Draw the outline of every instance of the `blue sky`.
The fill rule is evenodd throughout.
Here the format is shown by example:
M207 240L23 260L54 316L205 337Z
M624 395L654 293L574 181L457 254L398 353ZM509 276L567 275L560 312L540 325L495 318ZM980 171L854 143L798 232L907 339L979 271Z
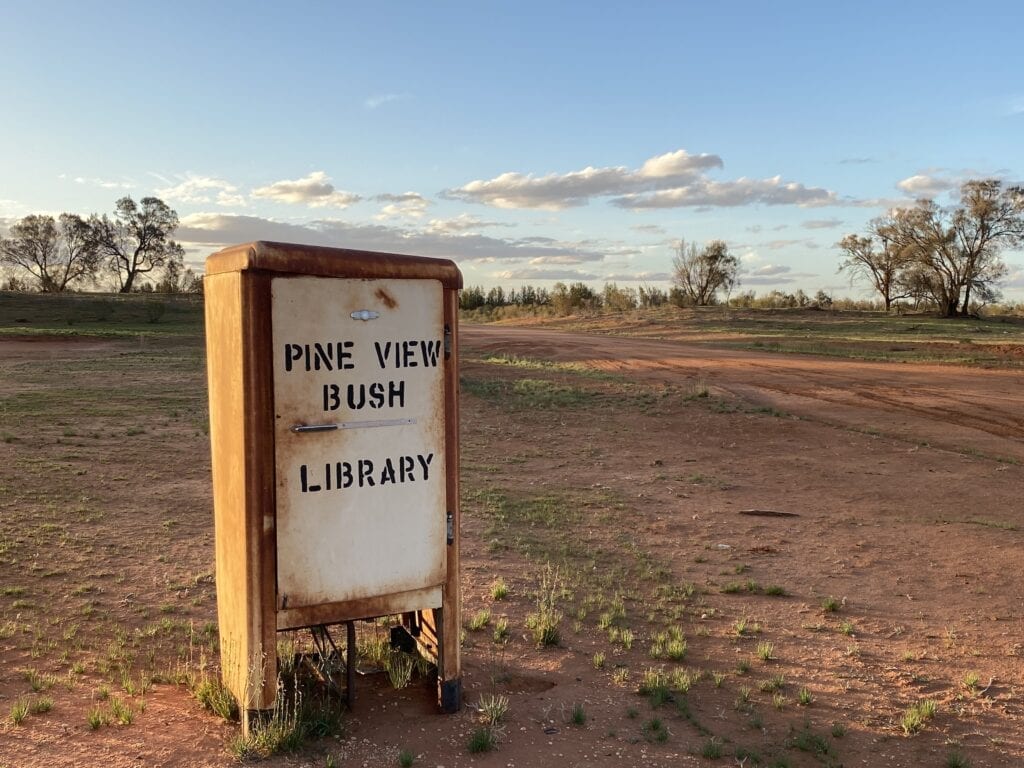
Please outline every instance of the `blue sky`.
M946 204L962 180L981 176L1024 182L1024 8L1018 3L875 2L397 3L66 3L41 1L7 3L0 32L0 226L28 213L109 212L120 195L159 195L180 213L189 262L197 266L218 247L254 239L274 239L450 257L459 263L468 284L549 284L557 279L665 284L676 240L724 239L743 260L742 288L865 293L838 274L835 242L889 208L927 194ZM1024 299L1024 253L1006 253L1011 270L1006 297Z

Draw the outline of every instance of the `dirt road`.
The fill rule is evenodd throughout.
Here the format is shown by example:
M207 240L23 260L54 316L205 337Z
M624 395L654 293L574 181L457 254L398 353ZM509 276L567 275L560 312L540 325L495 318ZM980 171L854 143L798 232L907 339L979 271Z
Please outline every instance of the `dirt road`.
M680 383L698 379L713 391L737 395L750 402L806 418L945 449L1024 461L1024 378L1020 373L941 365L911 365L718 349L672 342L510 327L464 325L460 330L463 347L469 352L503 353L555 361L581 363L604 371L625 373L636 378Z

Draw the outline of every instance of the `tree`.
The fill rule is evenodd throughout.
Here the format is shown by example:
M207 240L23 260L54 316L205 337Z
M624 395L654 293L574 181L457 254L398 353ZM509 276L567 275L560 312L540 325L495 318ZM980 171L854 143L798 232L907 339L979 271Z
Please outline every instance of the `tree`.
M63 292L74 284L94 279L98 264L98 252L91 238L89 225L80 216L64 213L57 220L47 215L28 215L10 227L10 237L0 239L0 263L22 269L32 275L40 292Z
M728 247L724 241L714 239L699 249L695 243L688 244L682 240L677 244L677 253L673 260L673 282L689 303L699 306L706 306L716 303L718 291L730 292L739 282L739 259L728 252Z
M994 297L993 285L1006 276L1007 270L999 255L1001 247L1015 247L1024 244L1024 187L1011 187L1003 191L1000 180L970 180L961 187L960 207L952 215L952 227L963 260L965 276L962 315L970 311L972 289L987 301Z
M164 267L161 278L153 287L154 292L171 294L202 293L201 276L197 276L190 267L185 267L181 261L171 260Z
M89 225L93 239L102 255L108 259L108 267L115 276L121 293L130 293L139 276L165 267L171 262L182 264L184 249L171 238L179 220L176 212L157 197L144 197L138 205L129 196L116 201L113 221L105 215L90 217Z
M943 316L967 315L971 310L972 294L987 301L997 294L997 284L1008 271L1000 255L1003 248L1024 245L1024 187L1003 188L1001 182L990 179L966 181L961 188L960 205L950 209L944 209L931 200L920 200L914 207L894 209L881 226L876 227L876 233L890 241L900 257L907 260L899 279L912 296L929 296Z
M865 236L851 234L844 237L837 245L845 256L839 267L839 271L846 271L854 278L861 278L867 280L873 289L881 295L886 311L890 311L893 302L909 295L899 279L911 260L910 254L905 252L890 238L888 219L875 219L871 224L872 234Z

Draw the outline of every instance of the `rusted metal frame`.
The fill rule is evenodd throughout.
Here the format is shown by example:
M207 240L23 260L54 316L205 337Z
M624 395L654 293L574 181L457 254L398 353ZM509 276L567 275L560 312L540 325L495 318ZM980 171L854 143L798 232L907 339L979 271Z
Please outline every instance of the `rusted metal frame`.
M447 478L447 511L452 521L452 539L447 545L446 580L443 586L441 611L434 613L438 620L435 624L438 636L438 695L440 708L446 712L454 712L461 708L461 666L459 634L461 609L460 570L461 523L459 499L459 414L458 345L458 291L446 288L444 292L444 324L450 331L450 354L445 357L445 435Z
M462 287L462 276L455 264L449 260L407 255L281 243L266 241L256 241L223 250L209 257L206 263L207 275L238 271L264 271L286 274L363 279L438 279L446 289L457 290Z
M276 626L278 630L297 629L319 624L330 624L350 620L372 619L381 616L394 615L418 608L428 601L431 593L437 590L436 585L411 591L363 598L340 602L325 603L276 611Z
M249 436L245 434L244 380L237 379L230 374L242 365L243 341L239 324L242 316L242 279L240 274L227 274L211 278L207 285L208 296L205 312L210 410L211 460L214 477L215 535L219 626L221 634L221 666L224 683L243 705L247 702L249 670L254 636L258 634L251 616L254 600L250 590L250 559L254 554L251 538L246 533L239 539L238 528L246 532L250 501L246 493L245 477L248 470L244 451L235 449L245 444Z
M251 558L251 597L259 601L252 609L258 635L258 648L262 662L259 676L253 675L253 684L259 687L256 709L269 709L273 707L277 692L276 616L275 466L273 444L273 385L270 274L242 271L242 307L244 347L247 352L244 358L245 433L252 438L246 440L246 495L250 502L247 511L246 538L260 556Z

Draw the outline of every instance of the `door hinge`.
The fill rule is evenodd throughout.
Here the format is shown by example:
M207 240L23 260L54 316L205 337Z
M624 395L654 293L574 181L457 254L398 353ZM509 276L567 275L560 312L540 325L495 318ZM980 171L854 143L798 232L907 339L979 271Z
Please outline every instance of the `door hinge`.
M452 335L450 326L446 324L444 328L444 357L446 360L451 358L452 344Z
M448 546L454 543L454 515L449 511L446 516L446 537Z

